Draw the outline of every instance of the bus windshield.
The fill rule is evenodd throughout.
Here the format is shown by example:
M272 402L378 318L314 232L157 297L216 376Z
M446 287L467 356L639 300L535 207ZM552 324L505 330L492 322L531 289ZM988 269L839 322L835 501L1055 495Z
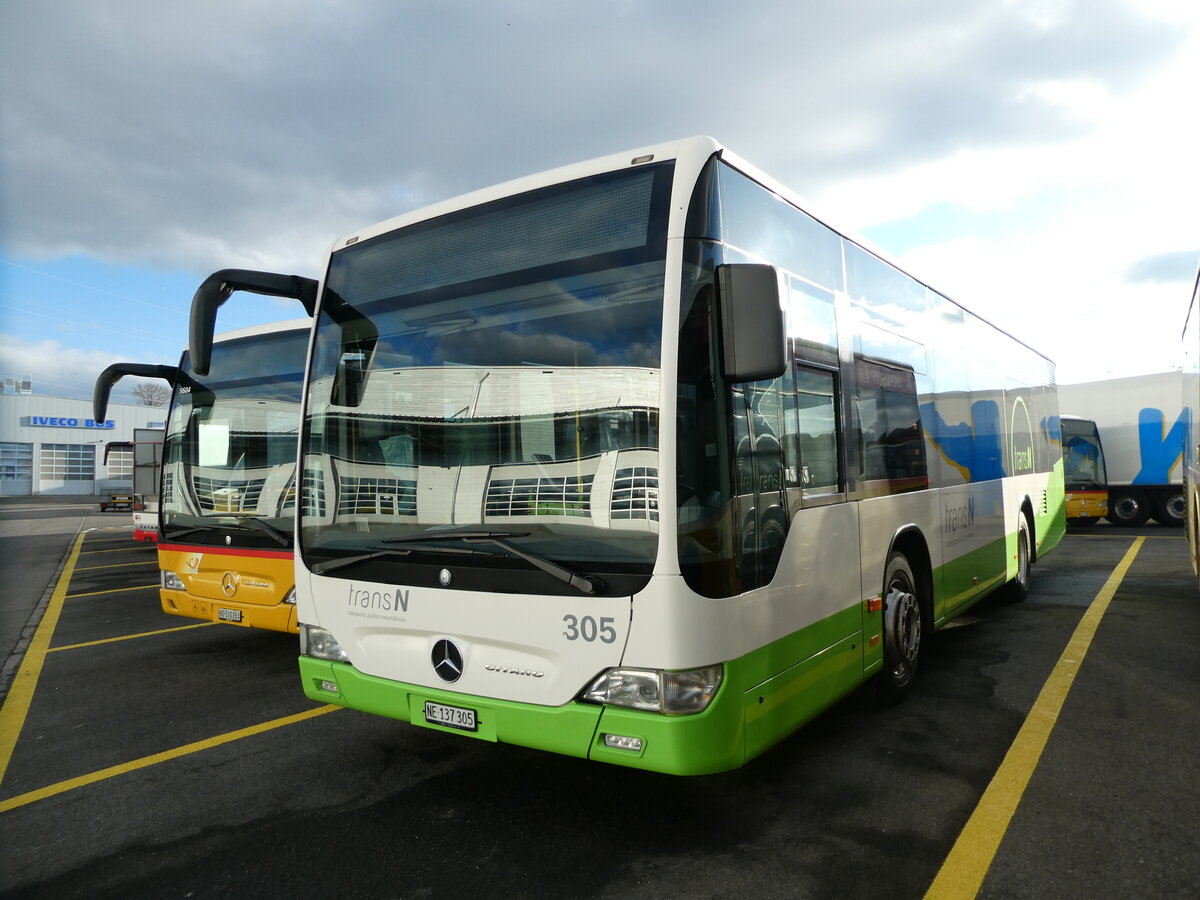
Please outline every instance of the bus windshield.
M656 554L659 382L667 216L672 164L667 162L575 181L428 220L351 246L333 255L318 320L303 443L301 547L309 563L332 574L338 560L371 553L373 565L389 565L388 546L409 561L441 554L459 566L512 566L513 560L494 545L464 547L461 536L484 533L544 559L586 565L590 571L647 572Z
M1065 486L1067 490L1082 490L1107 487L1105 460L1097 428L1094 421L1063 416L1061 420Z
M163 539L170 540L188 535L189 542L204 543L203 533L209 526L220 525L222 542L232 526L242 525L247 533L241 546L290 547L295 507L295 465L299 424L299 407L308 332L302 329L246 337L215 343L209 376L196 377L185 352L165 438L162 504Z

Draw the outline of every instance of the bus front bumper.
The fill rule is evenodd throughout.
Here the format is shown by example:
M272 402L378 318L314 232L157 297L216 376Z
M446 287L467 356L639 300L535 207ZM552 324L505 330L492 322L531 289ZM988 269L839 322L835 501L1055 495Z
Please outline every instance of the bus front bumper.
M305 694L314 701L337 704L436 730L487 741L507 743L571 756L671 774L687 775L716 773L739 767L746 761L741 706L736 695L730 694L734 702L720 703L721 694L705 712L693 715L675 716L574 701L557 708L486 698L398 682L361 673L349 664L299 656L299 667ZM440 724L427 718L427 703L474 713L474 731Z
M226 601L217 601L199 598L182 591L160 588L160 600L163 611L172 615L274 631L298 633L297 613L295 604L281 601L272 606Z

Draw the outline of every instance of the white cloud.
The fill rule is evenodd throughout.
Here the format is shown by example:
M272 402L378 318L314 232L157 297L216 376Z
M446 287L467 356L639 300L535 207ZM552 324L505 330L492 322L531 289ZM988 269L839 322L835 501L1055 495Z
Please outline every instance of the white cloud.
M1040 315L1086 296L1094 325L1080 338L1103 347L1128 308L1149 309L1166 318L1167 301L1122 277L1140 258L1200 249L1191 108L1200 75L1200 4L1185 0L1013 0L975 5L948 0L806 4L777 0L732 8L715 0L573 5L537 0L509 7L479 0L454 5L213 0L203 5L132 0L62 16L48 3L7 7L0 35L4 248L21 260L73 254L203 275L229 266L316 274L330 241L352 229L455 194L557 164L693 133L711 133L854 229L905 221L940 203L990 217L991 230L936 236L905 255L966 303L995 319L1027 307ZM1028 334L1027 317L1016 313L1014 330L1057 357L1063 331Z
M170 360L149 356L128 360L104 351L83 351L66 347L54 340L26 341L11 335L0 334L0 377L31 376L35 393L79 399L91 399L95 381L104 369L115 362L128 361L175 365L179 359ZM113 401L131 403L130 390L144 379L124 378L113 391Z

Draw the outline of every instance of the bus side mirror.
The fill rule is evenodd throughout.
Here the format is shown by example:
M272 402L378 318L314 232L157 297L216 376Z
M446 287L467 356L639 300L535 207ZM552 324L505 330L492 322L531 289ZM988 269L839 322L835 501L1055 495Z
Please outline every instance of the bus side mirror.
M716 276L723 360L723 373L727 382L736 384L777 378L786 371L786 331L783 311L781 307L778 275L773 266L759 264L731 264L716 267Z
M217 310L235 290L300 300L310 318L316 311L317 281L300 276L232 269L215 271L201 283L194 295L190 312L189 329L189 350L192 369L198 376L209 375Z
M105 422L112 387L123 377L127 375L146 378L161 378L174 388L179 374L178 368L171 366L129 363L115 363L106 368L97 379L93 396L93 420L100 425Z

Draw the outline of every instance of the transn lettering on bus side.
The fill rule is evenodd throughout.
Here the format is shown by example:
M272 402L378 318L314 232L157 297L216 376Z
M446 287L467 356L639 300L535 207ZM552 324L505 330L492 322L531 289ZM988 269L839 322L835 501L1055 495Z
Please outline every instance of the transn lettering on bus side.
M946 508L944 523L945 530L949 535L968 528L974 525L975 511L975 499L970 497L964 505Z
M348 595L348 605L354 609L388 611L408 611L410 591L397 589L394 593L383 591L357 588L351 583Z

